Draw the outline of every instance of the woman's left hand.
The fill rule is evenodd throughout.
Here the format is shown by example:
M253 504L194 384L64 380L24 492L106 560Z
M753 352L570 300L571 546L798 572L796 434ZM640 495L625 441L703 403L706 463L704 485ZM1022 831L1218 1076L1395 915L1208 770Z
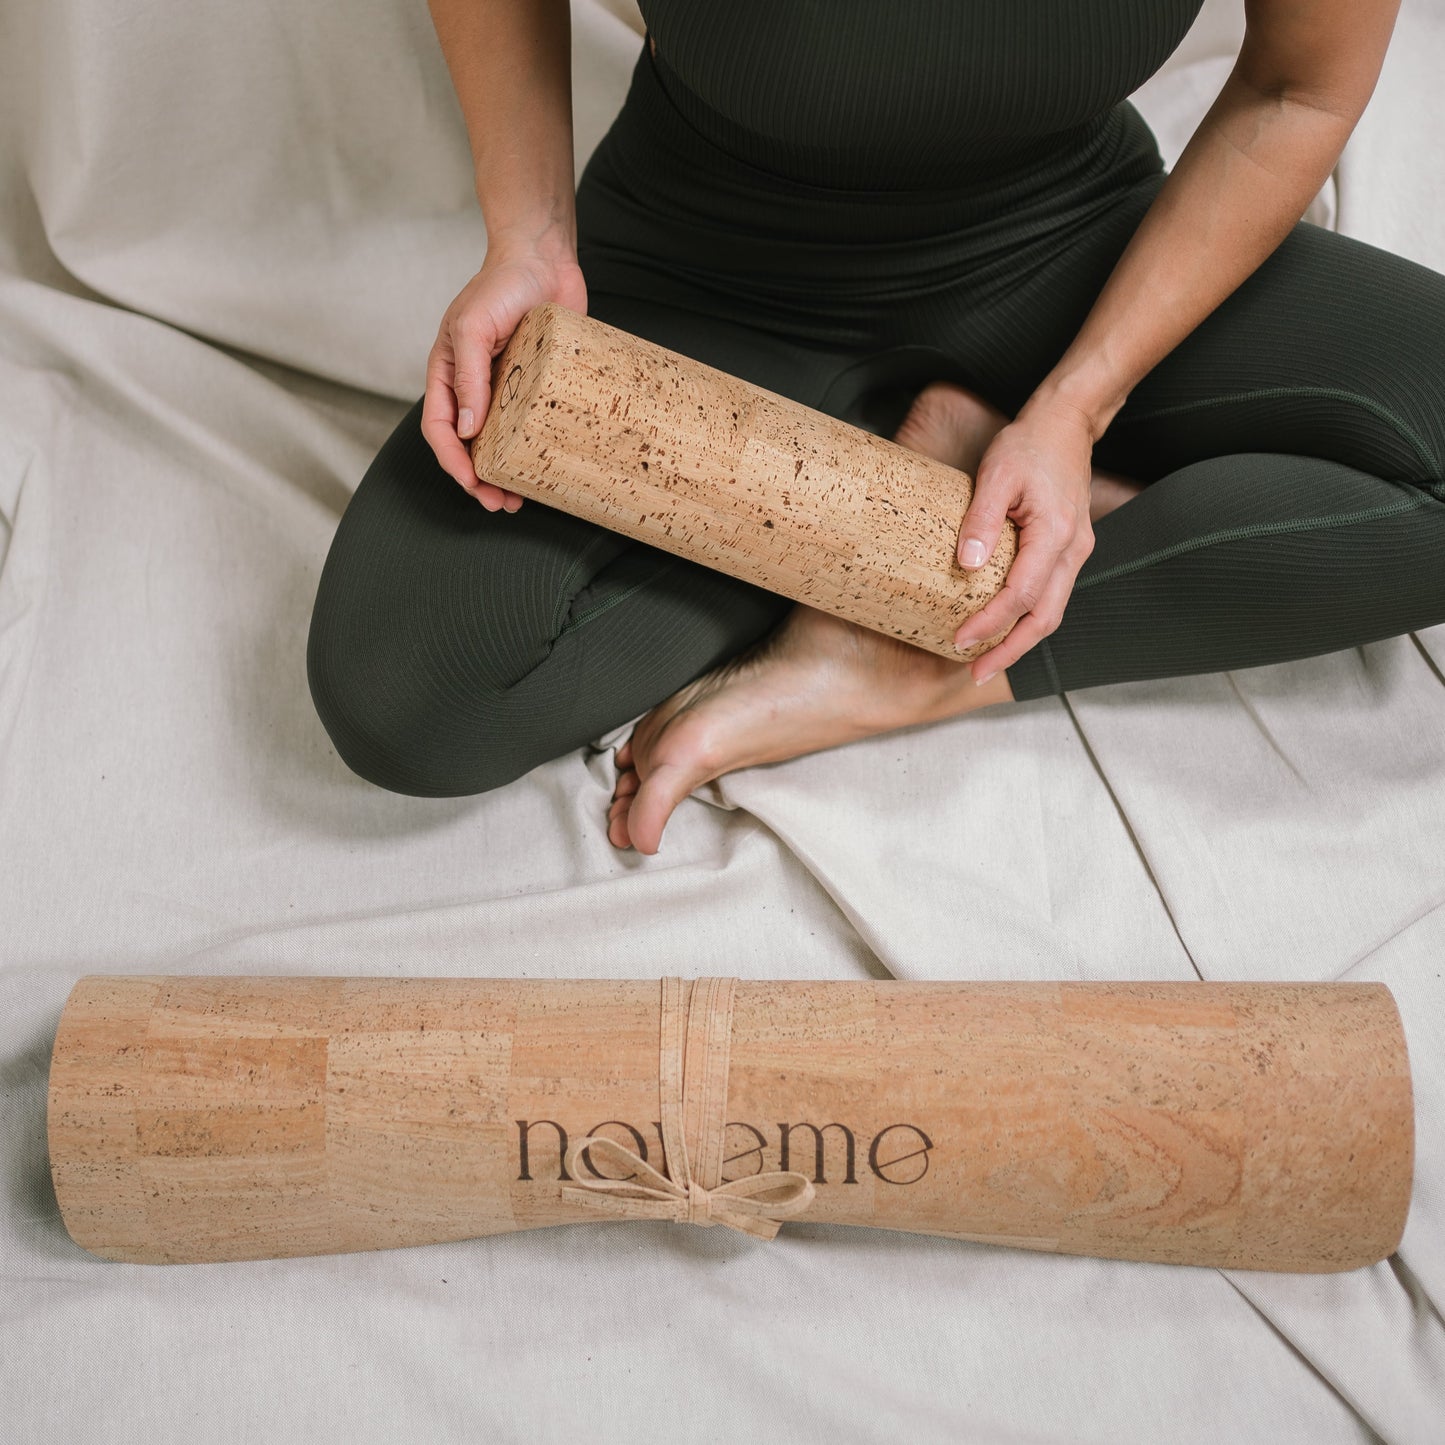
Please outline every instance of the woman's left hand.
M995 435L979 462L973 495L958 533L959 564L974 571L993 554L1007 516L1020 527L1018 550L1001 590L957 631L954 642L962 647L1007 632L1001 641L968 664L979 684L1014 662L1059 626L1076 577L1095 546L1090 512L1093 436L1086 414L1069 404L1035 398ZM983 545L965 556L965 547L971 538Z

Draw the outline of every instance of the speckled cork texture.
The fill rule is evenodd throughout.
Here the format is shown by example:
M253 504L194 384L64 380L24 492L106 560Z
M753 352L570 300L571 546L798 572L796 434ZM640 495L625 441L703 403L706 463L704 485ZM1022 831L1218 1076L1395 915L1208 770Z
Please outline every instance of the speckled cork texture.
M1397 1248L1409 1208L1415 1142L1405 1035L1390 991L1382 984L776 982L737 980L723 1098L722 1180L779 1169L803 1172L815 1191L802 1220L887 1228L1061 1253L1244 1269L1332 1272L1378 1262ZM222 1261L375 1250L599 1219L562 1198L567 1141L602 1132L664 1169L659 1118L660 981L88 975L75 984L60 1019L51 1065L47 1124L55 1192L71 1238L103 1259L143 1263Z
M559 305L546 302L527 313L492 366L492 398L482 429L469 448L478 477L622 534L956 661L969 661L1001 640L1003 632L956 652L952 639L958 627L996 595L1017 552L1017 528L1007 519L993 556L977 571L965 571L955 558L959 527L973 491L966 473L696 360Z

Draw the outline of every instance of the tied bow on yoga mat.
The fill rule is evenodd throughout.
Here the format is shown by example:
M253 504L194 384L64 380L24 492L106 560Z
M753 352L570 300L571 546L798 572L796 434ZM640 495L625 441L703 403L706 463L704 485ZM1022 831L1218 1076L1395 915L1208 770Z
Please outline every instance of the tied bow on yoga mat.
M775 1238L782 1221L806 1210L814 1198L814 1185L797 1171L771 1171L720 1183L735 977L708 977L695 980L687 1010L683 1006L683 979L665 976L661 981L660 1098L664 1161L671 1178L650 1166L638 1153L603 1135L575 1139L566 1153L566 1169L575 1176L584 1155L595 1152L634 1173L628 1178L587 1180L561 1189L564 1200L628 1217L664 1219L707 1226L719 1223L762 1239ZM695 1152L687 1150L687 1134L698 1140ZM633 1181L638 1173L651 1183ZM698 1160L694 1176L690 1160Z

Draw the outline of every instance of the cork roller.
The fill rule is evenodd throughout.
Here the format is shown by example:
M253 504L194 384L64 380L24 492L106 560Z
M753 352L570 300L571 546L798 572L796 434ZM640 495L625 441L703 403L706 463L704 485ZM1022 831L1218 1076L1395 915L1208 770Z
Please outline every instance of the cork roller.
M1381 984L825 982L729 980L728 1061L716 1099L724 1181L781 1168L806 1174L806 1221L885 1228L1073 1254L1233 1268L1325 1272L1370 1265L1394 1251L1403 1231L1411 1192L1415 1127L1405 1039L1391 993ZM671 1170L661 1148L658 1038L670 986L695 1000L707 981L660 981L91 975L76 983L61 1015L49 1077L48 1134L54 1183L64 1221L76 1243L109 1260L155 1263L257 1259L399 1247L600 1219L565 1196L569 1178L618 1179L620 1172L595 1150L568 1175L568 1142L600 1134Z
M470 452L477 477L638 540L956 661L969 661L1000 641L1006 630L957 652L951 640L958 627L997 594L1017 551L1017 528L1007 519L993 555L977 571L965 571L955 557L959 528L973 491L966 473L713 367L552 302L527 312L492 365L492 402Z

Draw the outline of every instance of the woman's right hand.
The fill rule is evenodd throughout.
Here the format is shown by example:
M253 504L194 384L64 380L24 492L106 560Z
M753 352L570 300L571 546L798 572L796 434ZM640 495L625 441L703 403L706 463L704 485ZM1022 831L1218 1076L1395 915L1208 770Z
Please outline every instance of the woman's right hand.
M475 436L485 421L491 401L491 363L507 343L519 322L533 307L551 301L585 315L587 307L586 286L570 242L546 235L516 240L506 236L490 237L483 266L447 308L428 360L421 429L443 469L488 510L517 511L524 498L476 476L465 440Z

